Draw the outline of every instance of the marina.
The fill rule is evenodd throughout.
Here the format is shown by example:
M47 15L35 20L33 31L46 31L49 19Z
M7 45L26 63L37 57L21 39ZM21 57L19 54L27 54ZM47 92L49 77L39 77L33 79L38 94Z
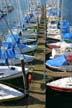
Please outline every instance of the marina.
M47 1L41 0L16 0L12 2L12 0L10 0L10 5L8 6L14 6L7 9L8 5L6 4L8 0L4 0L6 1L0 5L4 6L3 5L5 2L6 9L7 15L0 19L0 49L0 108L52 108L58 108L60 105L60 108L67 108L72 107L72 55L72 42L71 44L72 35L71 31L70 22L67 21L62 18L63 1L57 0L45 0ZM12 7L12 11L8 10L9 9L11 9Z

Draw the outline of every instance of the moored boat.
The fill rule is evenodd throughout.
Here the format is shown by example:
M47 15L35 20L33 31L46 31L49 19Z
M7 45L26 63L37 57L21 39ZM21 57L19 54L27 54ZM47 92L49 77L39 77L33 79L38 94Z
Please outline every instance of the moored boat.
M10 66L0 66L0 80L5 80L19 77L23 75L22 72L22 67L18 66L14 66L8 65ZM25 71L28 72L28 68L25 68Z
M19 99L24 97L25 95L25 94L15 89L4 84L1 84L0 82L0 102L14 100Z
M47 83L47 87L51 88L51 89L56 91L63 92L72 93L72 77L63 77L65 78L60 78L58 79Z

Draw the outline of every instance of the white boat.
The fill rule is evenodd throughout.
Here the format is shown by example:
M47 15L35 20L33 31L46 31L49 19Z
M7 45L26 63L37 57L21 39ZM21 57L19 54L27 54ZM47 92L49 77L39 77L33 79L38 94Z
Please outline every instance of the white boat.
M12 51L12 48L13 46L14 48L13 47L14 51L15 51L20 54L23 53L31 52L35 50L37 48L37 44L33 45L26 45L19 43L19 44L15 42L16 43L12 42L4 42L2 47L0 48L3 50L7 49ZM12 52L12 53L13 53L14 52Z
M63 92L72 93L72 77L64 77L66 78L61 78L47 83L48 88L52 89L53 90Z
M3 80L10 79L22 76L22 67L17 66L13 66L9 65L11 66L0 66L0 80ZM28 68L25 68L25 71L28 72Z
M47 67L48 68L54 69L57 70L63 71L67 72L65 71L70 72L72 71L72 55L61 55L59 56L58 56L54 58L47 60L45 64Z
M49 24L48 22L47 29L47 34L50 35L60 35L60 29L57 28L57 26L56 22L50 22Z
M15 89L4 84L1 84L0 82L0 102L13 100L22 98L26 95L25 94Z
M33 38L37 39L37 35L39 35L35 32L33 32L31 31L27 30L23 32L23 36L26 38Z
M27 23L27 25L26 23L24 27L27 28L33 28L39 26L37 24Z
M25 43L23 44L30 43L36 42L37 39L28 39L24 37L23 36L20 40L20 43Z
M50 48L64 48L62 49L67 48L71 48L72 47L72 43L68 43L64 41L60 41L62 42L49 43L47 43L47 46Z
M58 30L57 23L56 21L50 21L47 25L47 36L48 38L57 39L61 40L61 33L59 28Z
M37 45L29 45L19 44L21 45L17 45L19 46L15 48L16 51L20 53L25 53L34 51L37 47Z
M52 53L50 57L51 58L55 58L56 57L64 54L65 55L72 55L72 48L64 48L66 49L58 48L54 48L52 49Z
M23 54L25 55L21 54L16 54L16 57L12 59L9 59L8 61L10 65L17 65L21 63L21 59L23 59L25 63L28 63L33 61L34 60L34 56Z

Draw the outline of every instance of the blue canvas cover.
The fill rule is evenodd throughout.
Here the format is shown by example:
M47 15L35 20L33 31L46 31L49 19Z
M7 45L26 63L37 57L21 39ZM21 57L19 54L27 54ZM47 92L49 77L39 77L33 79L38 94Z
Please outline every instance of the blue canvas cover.
M72 33L65 33L63 34L62 35L62 39L65 40L71 40L72 38Z
M0 50L0 59L11 59L15 58L15 53L14 49L10 48L12 49L2 50Z
M53 66L58 67L63 66L67 64L66 56L64 55L57 57L51 60L47 60L46 63L46 65L51 66Z
M19 42L20 40L20 36L16 34L10 34L6 36L6 42Z
M18 48L22 49L27 48L25 49L29 48L25 45L23 44L18 44Z
M49 9L48 12L49 17L50 15L55 16L57 16L57 10L55 9Z
M11 42L3 42L3 46L2 44L3 48L7 49L13 47L13 43Z
M64 21L61 21L61 32L64 33L69 33L70 31L70 26L69 22L66 21L66 20L62 20Z

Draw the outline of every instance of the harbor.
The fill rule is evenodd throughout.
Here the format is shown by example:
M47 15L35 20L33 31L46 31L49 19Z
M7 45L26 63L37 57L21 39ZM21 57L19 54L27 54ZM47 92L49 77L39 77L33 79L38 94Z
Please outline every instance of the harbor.
M7 16L3 16L6 17L0 20L2 21L3 20L4 21L6 26L5 29L3 26L3 31L2 33L2 28L0 29L1 33L0 39L1 48L0 61L1 66L0 67L1 72L0 73L0 108L38 108L54 108L52 107L58 108L59 106L62 108L67 108L72 106L72 101L71 103L72 97L72 48L71 35L72 37L71 31L71 27L69 23L66 19L62 19L61 16L63 13L61 9L63 4L63 0L60 8L60 5L59 7L60 0L55 0L55 3L53 0L45 1L43 0L32 2L32 0L28 1L32 4L27 4L27 6L38 6L36 7L28 7L30 11L31 8L33 10L29 12L34 12L34 14L32 13L25 14L23 21L21 20L22 16L21 15L20 4L19 0L15 2L18 3L18 10L16 11L20 10L19 17L20 18L16 20L21 22L12 21L14 22L10 22L10 14L14 11L15 7L14 6L13 10L8 12L7 7L6 8L7 12ZM22 2L24 3L28 3L29 2L27 1ZM59 13L60 9L62 13ZM8 16L9 19L7 19Z

